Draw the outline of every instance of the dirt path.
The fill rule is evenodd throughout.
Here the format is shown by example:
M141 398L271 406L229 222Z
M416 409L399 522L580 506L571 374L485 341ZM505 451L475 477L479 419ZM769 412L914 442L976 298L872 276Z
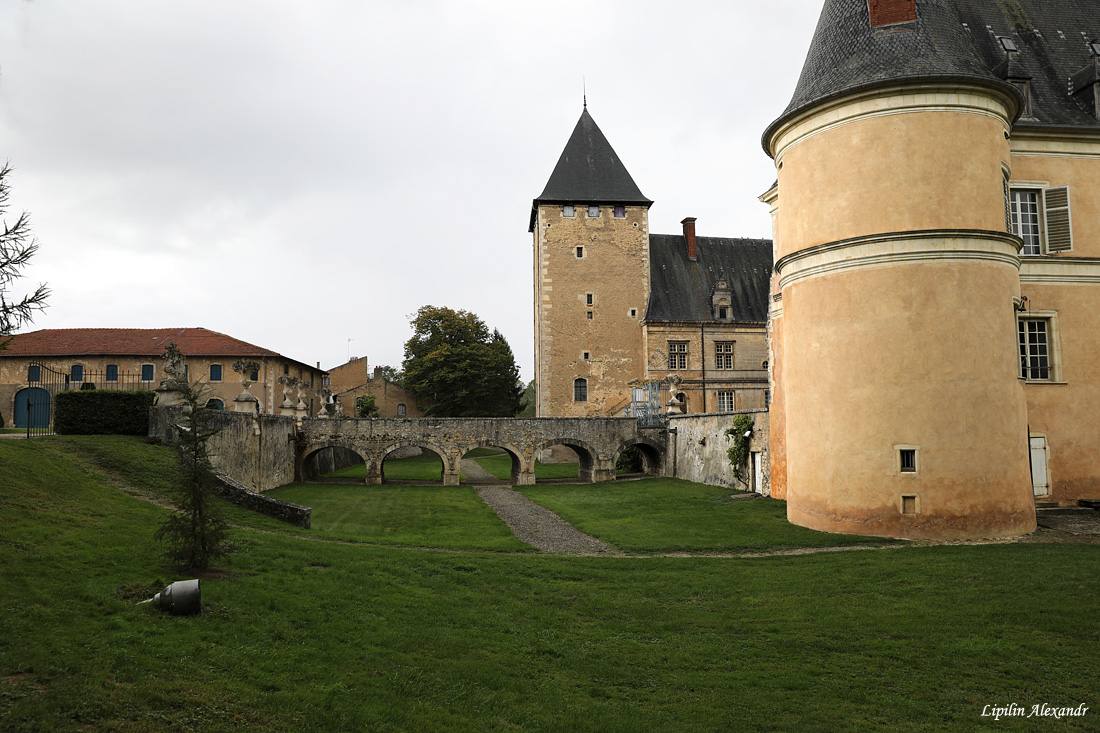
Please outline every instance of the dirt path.
M613 549L599 540L581 532L549 510L531 501L526 497L509 487L482 487L477 490L478 495L491 507L512 531L518 539L544 552L560 554L583 555L618 555Z

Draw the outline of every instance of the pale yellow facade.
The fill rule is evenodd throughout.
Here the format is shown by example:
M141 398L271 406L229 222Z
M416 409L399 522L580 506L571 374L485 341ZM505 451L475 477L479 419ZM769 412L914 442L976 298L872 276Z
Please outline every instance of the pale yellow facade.
M1013 169L1008 140L1016 101L993 88L923 86L918 89L881 88L808 110L775 131L769 145L777 164L775 301L772 314L773 389L772 458L772 495L786 497L790 521L820 530L904 537L957 538L1024 534L1036 527L1028 448L1028 413L1017 348L1017 305L1021 303L1019 239L1007 233L1003 171Z

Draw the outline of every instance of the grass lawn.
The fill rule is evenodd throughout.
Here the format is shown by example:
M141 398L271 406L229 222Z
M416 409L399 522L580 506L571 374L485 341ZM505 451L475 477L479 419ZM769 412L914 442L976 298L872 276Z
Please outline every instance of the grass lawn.
M138 602L180 577L163 569L152 534L167 510L135 497L162 492L171 480L171 451L124 439L41 438L0 444L0 730L53 731L305 731L578 730L637 731L1096 730L1100 725L1100 643L1095 628L1100 581L1100 545L1020 544L928 547L761 558L581 558L462 550L469 538L447 552L316 540L323 533L296 529L243 512L231 513L237 550L203 581L204 612L196 617L174 618ZM1089 705L1086 718L982 718L984 705Z
M311 522L313 530L319 535L379 543L413 546L492 550L527 551L533 549L517 539L470 487L375 486L315 483L290 485L267 492L274 498L313 507Z
M443 469L442 459L434 453L426 451L422 455L399 459L386 459L383 464L384 480L440 482ZM326 477L365 479L366 475L366 466L362 462L336 471Z
M786 502L769 499L731 501L729 489L664 477L611 483L515 487L525 496L551 510L577 527L621 550L633 552L760 550L869 544L883 544L890 541L875 538L822 533L790 524L786 518Z
M578 475L578 463L574 462L544 464L536 459L535 470L536 479L564 479L571 478L576 479ZM497 453L476 458L477 463L495 477L506 481L511 479L511 457L505 453Z

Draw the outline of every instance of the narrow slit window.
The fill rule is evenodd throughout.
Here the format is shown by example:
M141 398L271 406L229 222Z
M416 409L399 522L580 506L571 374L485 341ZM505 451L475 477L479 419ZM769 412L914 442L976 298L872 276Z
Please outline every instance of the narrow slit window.
M576 249L576 256L578 259L583 258L584 254L584 247L582 246L577 246Z

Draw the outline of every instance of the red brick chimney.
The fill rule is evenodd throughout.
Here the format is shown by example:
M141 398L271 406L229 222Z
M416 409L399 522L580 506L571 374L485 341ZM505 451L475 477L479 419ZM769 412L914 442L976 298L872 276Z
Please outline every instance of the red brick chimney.
M917 0L868 0L870 23L871 27L875 27L893 24L916 21L915 5Z
M688 217L682 220L683 232L687 245L688 258L694 262L697 258L697 249L695 227L696 218L692 217Z

